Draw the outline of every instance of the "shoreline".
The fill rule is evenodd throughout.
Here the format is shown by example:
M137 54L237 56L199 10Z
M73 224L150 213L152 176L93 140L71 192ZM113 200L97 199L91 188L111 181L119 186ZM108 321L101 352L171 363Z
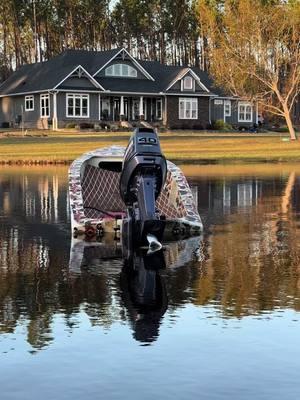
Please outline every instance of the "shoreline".
M198 165L202 166L217 165L238 165L269 164L273 164L277 165L286 164L295 164L300 163L300 159L296 158L280 159L269 159L251 158L247 159L243 158L239 159L238 158L230 159L192 159L186 158L174 159L166 157L166 158L177 165ZM69 166L75 160L70 160L0 160L0 166L42 166Z
M239 137L235 132L225 134L213 135L203 132L188 132L184 135L177 132L171 132L160 136L161 148L167 159L177 164L200 165L254 164L252 163L266 164L295 163L300 162L300 140L292 142L285 136L272 134L268 136L249 133L242 133ZM96 149L114 145L127 146L129 134L109 134L101 135L86 133L71 134L64 132L49 132L43 137L43 131L35 135L25 136L8 136L0 138L0 165L15 165L19 166L42 165L68 165L82 154Z

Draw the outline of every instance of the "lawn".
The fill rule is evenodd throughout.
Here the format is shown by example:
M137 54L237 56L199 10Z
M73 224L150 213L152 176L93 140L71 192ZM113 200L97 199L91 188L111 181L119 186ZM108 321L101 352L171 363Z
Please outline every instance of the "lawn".
M178 162L193 163L201 163L212 162L216 163L249 162L273 162L300 161L300 141L290 142L279 134L269 133L263 135L243 133L178 132L160 134L162 150L167 158ZM20 163L41 162L55 163L70 162L83 153L98 148L113 145L127 145L129 133L81 133L36 131L23 136L19 133L9 133L10 137L3 134L0 138L0 163Z

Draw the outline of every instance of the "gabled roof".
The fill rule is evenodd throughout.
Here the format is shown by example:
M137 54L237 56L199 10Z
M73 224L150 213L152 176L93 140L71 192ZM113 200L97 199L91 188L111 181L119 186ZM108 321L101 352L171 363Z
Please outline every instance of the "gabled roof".
M126 57L126 55L141 72L147 79L154 80L152 76L143 68L140 62L130 55L131 54L126 51L128 50L121 48L117 53L112 56L110 60L109 60L96 71L93 75L94 77L102 70L111 62L115 59L121 54Z
M96 87L100 89L105 90L88 72L80 65L79 65L73 69L65 78L58 83L57 84L53 89L56 89L61 85L70 77L75 73L78 73L78 76L82 76L86 78Z
M81 50L68 50L46 62L25 65L13 73L0 87L0 96L47 91L56 88L66 80L75 71L80 67L84 71L85 75L95 86L95 90L103 88L105 91L120 92L145 93L154 93L158 94L165 93L172 82L182 75L190 71L194 76L199 78L200 82L207 88L208 92L203 92L209 95L225 95L220 90L214 87L212 79L204 72L197 68L165 65L155 61L145 61L133 59L134 63L138 63L141 69L153 79L146 78L141 79L129 78L97 77L97 72L106 65L119 54L122 49L114 49L100 52Z
M80 65L91 75L96 71L96 68L109 60L119 49L98 52L78 50L68 50L57 56L45 62L25 65L15 71L0 87L0 94L3 95L11 94L32 92L49 90L53 89L56 85L69 75L74 69Z
M177 75L167 88L166 90L169 90L173 85L174 87L175 83L182 79L188 74L192 75L195 80L196 80L198 84L204 91L209 92L208 88L202 83L199 77L191 68L187 67L188 68L183 68Z

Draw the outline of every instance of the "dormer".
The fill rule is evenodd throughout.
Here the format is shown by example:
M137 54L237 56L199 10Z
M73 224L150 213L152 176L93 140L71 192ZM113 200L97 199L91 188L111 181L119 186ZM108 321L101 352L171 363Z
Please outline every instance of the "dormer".
M99 68L93 76L96 77L119 78L131 78L146 79L154 81L153 77L145 70L141 64L124 49L122 49L117 53L109 60L103 65Z
M198 75L190 68L183 68L174 78L166 89L166 91L179 92L204 92L209 93L208 89L201 81Z

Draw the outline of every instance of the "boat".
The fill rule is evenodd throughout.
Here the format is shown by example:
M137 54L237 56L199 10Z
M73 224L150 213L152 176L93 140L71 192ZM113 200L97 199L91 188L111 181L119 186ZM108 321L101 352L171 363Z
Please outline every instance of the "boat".
M138 226L137 230L131 229L129 234L142 244L146 236L149 242L149 233L161 240L173 240L179 237L188 237L200 234L203 228L200 216L187 180L180 168L170 161L166 161L160 150L158 136L154 130L146 128L140 128L134 132L127 147L117 146L102 148L85 153L71 164L69 171L69 196L71 212L71 224L74 238L94 241L108 233L121 237L128 229L126 222L134 220L133 228Z

